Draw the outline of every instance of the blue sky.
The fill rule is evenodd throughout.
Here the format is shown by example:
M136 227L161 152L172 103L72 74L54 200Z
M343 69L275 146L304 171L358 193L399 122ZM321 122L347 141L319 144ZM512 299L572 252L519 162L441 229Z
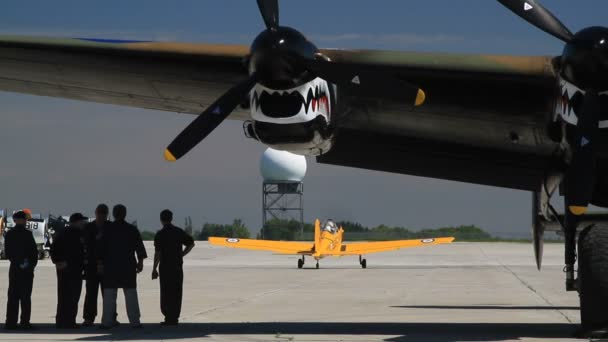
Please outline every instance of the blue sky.
M190 214L198 226L202 221L227 222L241 216L251 227L258 227L261 220L260 181L258 173L258 159L264 147L243 139L239 122L226 123L185 161L171 168L162 162L159 152L191 119L160 112L3 93L0 97L4 127L16 128L0 135L0 146L11 146L3 152L6 162L0 170L4 180L2 206L31 206L41 211L66 212L78 209L87 212L99 201L124 202L132 209L131 214L147 229L155 229L157 212L166 207L174 208L180 218ZM365 1L361 0L283 0L281 4L281 23L301 30L321 47L361 48L470 53L553 55L561 53L562 43L513 15L494 0ZM496 233L529 232L529 193L452 182L311 164L306 181L306 217L309 221L318 216L357 220L369 225L384 223L405 225L417 228L445 225L478 224ZM126 1L38 0L4 0L0 17L0 34L190 41L197 42L247 44L264 28L254 0L130 0ZM592 25L605 24L608 3L593 1L544 1L573 31Z
M319 45L347 47L402 49L408 48L441 51L517 54L553 54L562 50L559 42L532 28L492 0L466 0L457 2L445 0L407 1L400 0L368 1L361 0L303 1L289 0L281 2L281 20L284 25L295 27L310 36L319 38ZM0 26L3 31L14 32L71 35L89 34L107 37L129 37L147 39L230 42L235 43L248 43L263 27L254 0L140 0L120 1L36 0L24 1L4 0ZM544 1L546 5L574 31L593 24L602 24L608 3L585 1Z

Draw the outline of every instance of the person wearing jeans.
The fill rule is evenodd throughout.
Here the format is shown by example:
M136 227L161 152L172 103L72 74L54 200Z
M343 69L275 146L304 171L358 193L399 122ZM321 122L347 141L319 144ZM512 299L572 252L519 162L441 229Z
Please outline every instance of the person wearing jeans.
M116 302L118 289L123 289L127 308L127 315L132 328L141 328L137 291L137 274L143 270L143 261L147 256L146 252L139 230L134 226L125 221L127 210L124 205L116 205L113 209L114 222L106 228L100 242L98 257L99 272L103 275L104 286L102 328L108 329L115 325L116 309Z

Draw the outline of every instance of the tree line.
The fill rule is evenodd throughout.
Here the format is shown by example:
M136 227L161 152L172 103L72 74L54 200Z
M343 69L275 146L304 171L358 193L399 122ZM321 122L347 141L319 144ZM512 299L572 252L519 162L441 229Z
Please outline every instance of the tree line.
M345 231L346 241L368 241L389 240L430 238L446 236L453 236L458 241L498 241L499 239L493 237L482 229L473 225L466 225L454 227L444 227L432 229L413 230L403 227L381 225L374 227L367 227L357 222L345 221L337 221L338 226L342 226ZM255 238L260 239L290 241L297 240L310 241L314 240L314 223L301 224L294 220L282 220L274 219L267 223ZM199 231L194 229L191 218L187 217L182 228L197 240L206 240L211 236L241 238L245 239L253 237L250 230L240 219L233 220L232 224L205 223ZM153 240L155 232L143 231L141 236L145 240Z
M200 230L195 230L193 226L191 217L187 216L185 219L184 225L182 226L183 230L196 240L206 241L210 236L225 237L233 237L247 239L251 237L250 232L241 219L234 219L232 224L225 224L205 223ZM141 231L142 239L146 241L154 241L155 232L145 231Z

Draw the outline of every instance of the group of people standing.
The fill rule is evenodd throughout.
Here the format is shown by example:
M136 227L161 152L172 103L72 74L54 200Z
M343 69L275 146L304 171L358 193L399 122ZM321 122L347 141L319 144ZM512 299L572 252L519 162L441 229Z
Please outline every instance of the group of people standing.
M139 231L135 226L126 222L127 208L123 205L114 206L112 212L114 222L109 221L109 207L101 203L95 210L95 219L92 223L80 213L71 214L69 221L69 226L57 234L51 247L51 259L55 265L57 276L57 298L56 327L62 329L75 329L80 327L76 321L84 278L86 291L83 312L83 326L92 326L98 314L97 305L100 289L103 299L101 329L109 329L118 325L116 306L118 288L123 290L129 322L133 328L142 328L137 290L137 274L142 272L147 254ZM7 311L5 328L9 330L20 329L34 329L30 322L32 289L35 269L38 258L36 245L32 234L26 227L27 220L24 212L16 212L13 216L15 227L5 234L6 255L10 262ZM178 325L181 310L183 281L183 257L191 251L194 246L193 238L179 228L172 225L173 213L164 209L160 215L162 229L156 234L154 243L155 251L152 279L160 278L161 310L166 319L160 325ZM21 305L21 317L18 325L19 305Z

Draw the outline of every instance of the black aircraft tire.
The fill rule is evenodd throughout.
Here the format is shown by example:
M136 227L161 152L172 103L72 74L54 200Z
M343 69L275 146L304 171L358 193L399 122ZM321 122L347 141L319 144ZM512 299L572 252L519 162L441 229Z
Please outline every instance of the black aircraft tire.
M578 241L578 280L580 303L581 325L583 331L590 332L597 330L608 328L608 226L601 226L595 225L585 229L580 233Z
M364 269L366 269L367 265L367 263L366 259L362 259L361 263L361 267Z
M304 263L302 259L298 259L298 269L304 268L303 267Z

